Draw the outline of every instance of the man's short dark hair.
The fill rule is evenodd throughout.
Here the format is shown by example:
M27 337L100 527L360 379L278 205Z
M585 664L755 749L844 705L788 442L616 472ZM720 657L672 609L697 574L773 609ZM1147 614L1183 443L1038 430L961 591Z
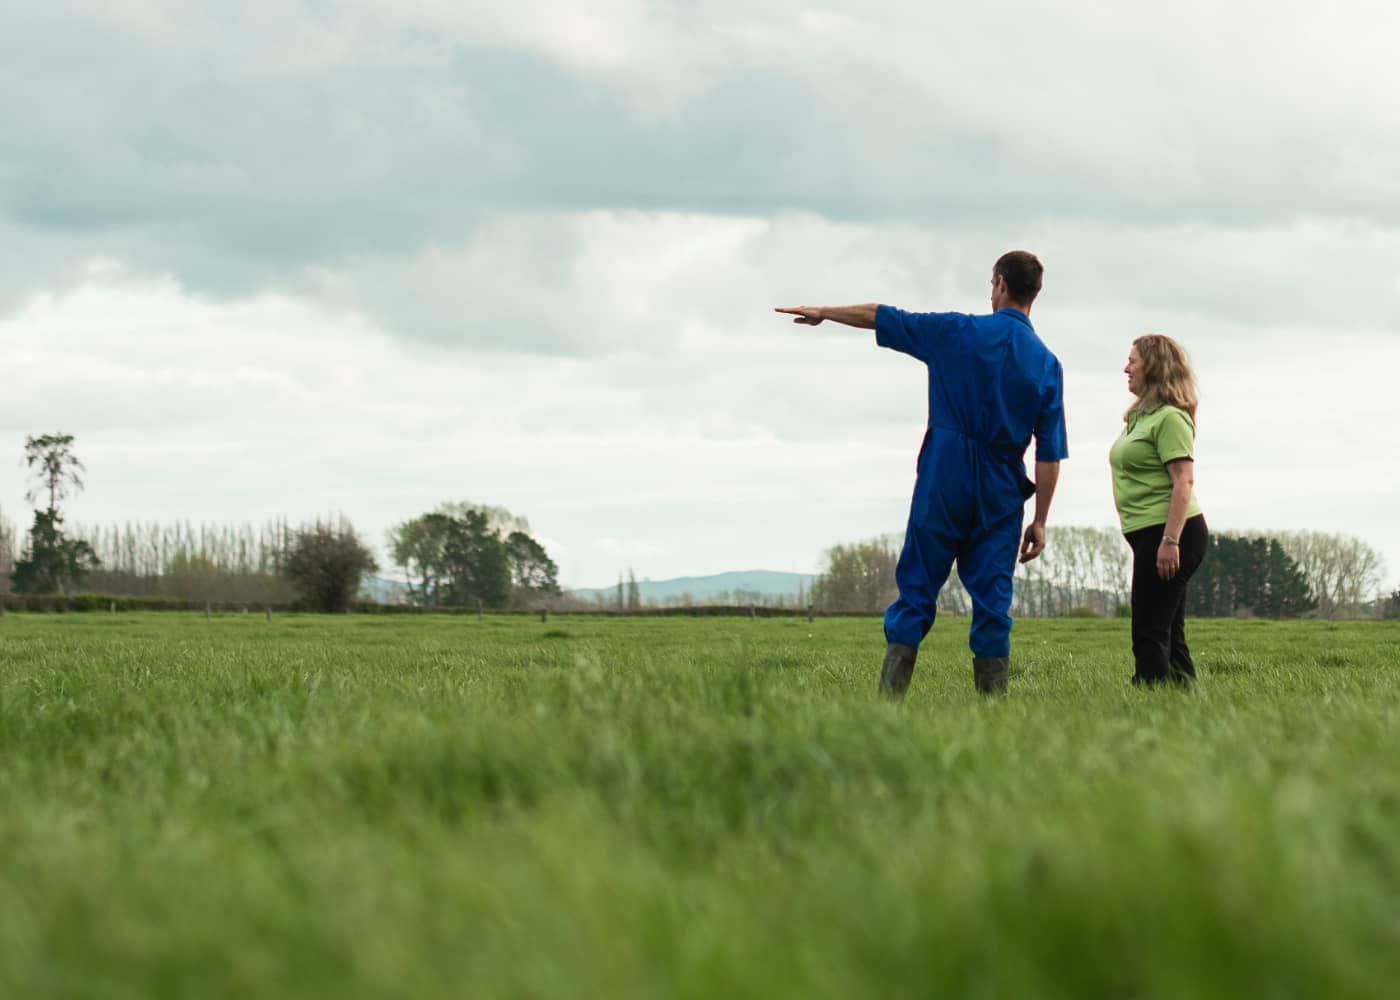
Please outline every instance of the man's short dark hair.
M1027 306L1031 305L1041 289L1043 277L1043 266L1037 257L1028 251L1018 250L1005 253L997 261L994 268L994 275L1005 279L1008 293L1015 303Z

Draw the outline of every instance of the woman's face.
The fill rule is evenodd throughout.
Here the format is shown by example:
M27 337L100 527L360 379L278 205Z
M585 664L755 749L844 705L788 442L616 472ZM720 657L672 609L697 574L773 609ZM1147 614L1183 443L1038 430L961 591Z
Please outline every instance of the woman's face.
M1128 362L1123 371L1128 375L1128 388L1131 393L1140 397L1145 387L1143 377L1143 361L1135 345L1130 351Z

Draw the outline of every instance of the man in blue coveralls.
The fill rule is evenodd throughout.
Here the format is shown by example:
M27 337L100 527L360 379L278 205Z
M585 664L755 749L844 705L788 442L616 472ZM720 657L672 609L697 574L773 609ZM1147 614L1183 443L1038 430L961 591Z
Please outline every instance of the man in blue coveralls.
M957 313L908 313L886 305L779 308L800 323L815 326L826 320L875 331L877 344L911 355L928 365L929 420L920 453L905 543L895 571L899 595L883 617L887 646L880 679L880 692L896 700L905 694L912 678L918 647L934 621L938 595L954 564L974 606L970 637L976 689L985 694L1005 694L1009 675L1012 581L1019 546L1021 563L1035 559L1044 550L1046 522L1062 459L1068 457L1063 404L1061 364L1035 333L1028 314L1042 284L1043 268L1035 254L1013 250L997 260L992 273L991 315L975 316ZM1033 435L1036 440L1036 483L1025 477L1024 454ZM1022 535L1024 502L1036 496L1035 517Z

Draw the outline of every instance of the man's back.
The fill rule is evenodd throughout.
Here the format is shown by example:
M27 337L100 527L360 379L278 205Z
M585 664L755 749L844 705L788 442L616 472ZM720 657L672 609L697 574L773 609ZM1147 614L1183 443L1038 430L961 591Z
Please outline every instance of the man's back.
M1037 437L1037 460L1056 461L1066 457L1063 423L1061 365L1037 335L1024 313L1007 307L991 315L975 316L959 313L909 313L881 305L876 318L877 343L925 361L929 372L929 431L952 431L986 448L993 459L1019 466L1032 436Z

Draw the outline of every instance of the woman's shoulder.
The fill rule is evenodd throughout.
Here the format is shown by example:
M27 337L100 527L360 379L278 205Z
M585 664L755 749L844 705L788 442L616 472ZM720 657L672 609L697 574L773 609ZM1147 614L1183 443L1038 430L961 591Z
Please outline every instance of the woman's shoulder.
M1196 434L1196 426L1194 420L1188 412L1170 404L1165 404L1154 412L1154 418L1152 422L1151 433L1160 446L1164 442L1172 442L1174 447L1181 441L1194 441Z
M1149 413L1155 423L1183 421L1194 429L1195 421L1187 411L1169 403L1164 403L1154 409Z

